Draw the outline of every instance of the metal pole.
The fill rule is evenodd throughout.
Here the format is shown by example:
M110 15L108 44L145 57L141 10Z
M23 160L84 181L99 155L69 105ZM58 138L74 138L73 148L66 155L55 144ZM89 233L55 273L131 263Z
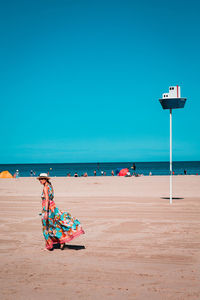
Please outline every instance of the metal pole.
M170 109L170 204L172 204L172 174L173 176L172 171L172 109Z

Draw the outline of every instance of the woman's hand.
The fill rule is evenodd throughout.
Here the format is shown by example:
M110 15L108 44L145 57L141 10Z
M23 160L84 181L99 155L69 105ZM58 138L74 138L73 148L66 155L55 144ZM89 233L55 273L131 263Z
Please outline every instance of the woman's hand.
M45 212L44 217L45 221L49 220L48 219L48 215L47 212Z

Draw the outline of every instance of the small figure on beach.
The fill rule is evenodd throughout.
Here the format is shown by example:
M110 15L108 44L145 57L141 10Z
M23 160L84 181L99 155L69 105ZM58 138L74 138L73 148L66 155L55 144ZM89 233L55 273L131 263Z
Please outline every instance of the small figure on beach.
M137 177L136 170L136 166L134 162L131 167L131 168L133 171L132 177L133 176Z
M94 176L96 176L96 170L94 170Z
M30 175L32 178L33 174L33 170L30 170Z
M184 175L187 175L187 170L185 169L184 171Z
M101 176L105 175L104 174L104 171L101 171Z
M14 175L15 178L19 178L19 170L16 170L15 174Z
M71 173L67 173L67 177L71 177Z
M54 192L53 187L50 181L50 177L48 177L47 173L41 173L38 178L37 178L44 187L41 197L42 197L42 227L43 233L45 240L45 250L53 250L53 246L56 244L59 245L61 250L63 250L66 243L70 241L74 238L79 236L85 233L81 226L80 222L76 219L72 217L70 213L60 211L56 206L54 200Z
M152 176L152 172L150 170L149 175L150 176Z
M131 175L130 171L128 171L125 176L126 177L131 177Z
M114 176L114 171L112 170L111 172L111 176Z
M135 163L133 163L131 168L134 172L136 170L136 166Z
M88 175L86 171L83 176L84 177L88 177Z
M74 174L74 177L78 177L78 173L76 171Z

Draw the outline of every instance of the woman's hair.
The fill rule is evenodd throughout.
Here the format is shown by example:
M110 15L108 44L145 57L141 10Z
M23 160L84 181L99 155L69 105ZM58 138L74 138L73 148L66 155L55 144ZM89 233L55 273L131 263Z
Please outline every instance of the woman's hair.
M48 180L50 179L46 179L46 182L50 185L52 185L50 181Z

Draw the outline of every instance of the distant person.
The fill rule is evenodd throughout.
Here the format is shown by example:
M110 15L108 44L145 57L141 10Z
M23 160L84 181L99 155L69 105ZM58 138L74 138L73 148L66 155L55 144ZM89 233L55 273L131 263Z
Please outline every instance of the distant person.
M130 171L128 171L125 176L126 177L131 177Z
M76 171L74 174L74 177L78 177L78 173Z
M86 171L83 176L84 177L88 177L88 175Z
M71 173L69 173L68 172L67 177L71 177Z
M61 250L63 250L66 242L67 243L74 238L84 234L84 230L83 230L79 221L71 216L68 212L63 212L58 209L55 204L54 199L54 192L53 187L50 181L50 179L46 173L41 173L37 179L38 179L43 186L43 191L41 196L42 198L42 223L43 233L45 241L45 250L53 250L54 243L55 244L59 245Z
M105 175L104 174L104 171L101 171L101 176Z
M187 170L185 169L184 171L184 175L187 175Z
M33 174L33 170L30 171L30 175L32 178Z
M94 170L94 176L96 176L96 170Z
M152 172L150 170L149 175L150 176L152 176Z
M136 166L134 162L131 168L131 170L132 168L134 172L136 170Z
M175 173L173 170L172 174L174 175Z
M19 178L19 170L16 170L15 174L15 178Z
M114 176L114 171L112 170L111 172L111 176Z

